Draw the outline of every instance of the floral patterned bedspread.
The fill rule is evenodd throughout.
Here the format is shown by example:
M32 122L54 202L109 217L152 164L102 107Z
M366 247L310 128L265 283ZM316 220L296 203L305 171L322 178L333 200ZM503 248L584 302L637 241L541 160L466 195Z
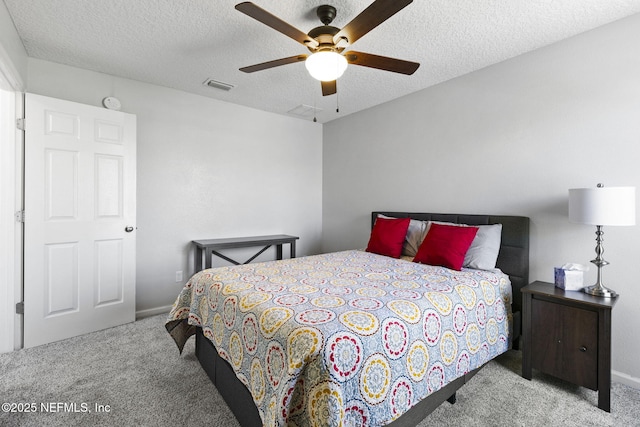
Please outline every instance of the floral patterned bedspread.
M508 276L502 273L465 269L459 272L440 267L429 266L355 250L286 260L210 269L195 274L179 294L166 325L199 326L250 391L265 425L326 426L380 426L393 421L423 398L451 381L480 366L508 349L511 290ZM178 334L172 334L180 346Z

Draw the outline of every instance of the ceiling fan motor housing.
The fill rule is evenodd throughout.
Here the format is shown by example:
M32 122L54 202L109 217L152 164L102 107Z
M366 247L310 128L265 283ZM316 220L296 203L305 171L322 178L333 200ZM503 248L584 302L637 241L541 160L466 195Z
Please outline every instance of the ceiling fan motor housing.
M333 39L335 35L340 31L340 29L332 26L325 25L314 28L308 32L308 36L316 40L320 44L316 47L307 46L311 52L316 52L326 50L330 50L340 52L345 49L343 48L338 49L335 44Z
M316 13L319 19L324 25L314 28L308 32L308 36L316 40L320 44L316 47L307 46L311 52L327 51L342 52L345 48L337 48L334 42L334 37L341 29L329 25L334 19L337 13L336 8L330 5L322 5L317 8Z

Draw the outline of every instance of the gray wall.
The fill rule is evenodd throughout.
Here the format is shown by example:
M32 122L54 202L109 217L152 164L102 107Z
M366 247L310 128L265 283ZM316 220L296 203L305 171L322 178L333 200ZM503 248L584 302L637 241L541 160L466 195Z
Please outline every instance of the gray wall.
M115 96L122 101L122 111L137 114L137 274L136 305L138 311L151 310L172 304L184 283L193 271L193 254L191 240L212 238L272 234L291 234L299 236L298 251L300 255L316 253L320 250L321 231L322 127L318 124L264 112L170 89L35 59L29 59L27 91L39 94L99 106L105 96ZM176 271L184 271L184 280L176 283ZM274 258L272 251L264 254L261 259ZM249 258L241 252L238 258Z
M553 267L569 262L588 264L595 256L595 227L568 223L567 214L568 188L595 186L600 181L610 186L623 185L640 186L640 43L640 14L573 38L327 124L324 128L323 221L323 250L329 251L366 246L372 209L522 215L531 217L531 280L553 281ZM621 294L613 313L613 367L617 378L640 387L639 340L631 337L640 322L638 272L640 253L640 226L630 227L605 227L605 258L612 264L604 269L605 282ZM595 266L591 267L585 282L595 283Z

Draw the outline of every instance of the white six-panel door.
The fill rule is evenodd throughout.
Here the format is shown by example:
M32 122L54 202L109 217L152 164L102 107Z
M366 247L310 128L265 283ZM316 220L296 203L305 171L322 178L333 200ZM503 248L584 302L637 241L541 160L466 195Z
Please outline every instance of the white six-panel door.
M130 322L135 319L136 120L134 115L27 93L25 104L25 205L24 304L24 347L31 347Z

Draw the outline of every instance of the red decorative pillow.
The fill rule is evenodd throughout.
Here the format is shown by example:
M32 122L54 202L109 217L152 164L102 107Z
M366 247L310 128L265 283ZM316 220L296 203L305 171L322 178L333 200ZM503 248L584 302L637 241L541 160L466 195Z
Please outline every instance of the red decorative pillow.
M395 258L399 258L401 254L405 237L410 223L410 218L394 219L390 219L378 217L375 222L371 234L366 251Z
M438 266L441 266L460 271L466 254L478 230L478 227L461 227L444 225L433 223L432 222L430 228L414 259L415 262Z

